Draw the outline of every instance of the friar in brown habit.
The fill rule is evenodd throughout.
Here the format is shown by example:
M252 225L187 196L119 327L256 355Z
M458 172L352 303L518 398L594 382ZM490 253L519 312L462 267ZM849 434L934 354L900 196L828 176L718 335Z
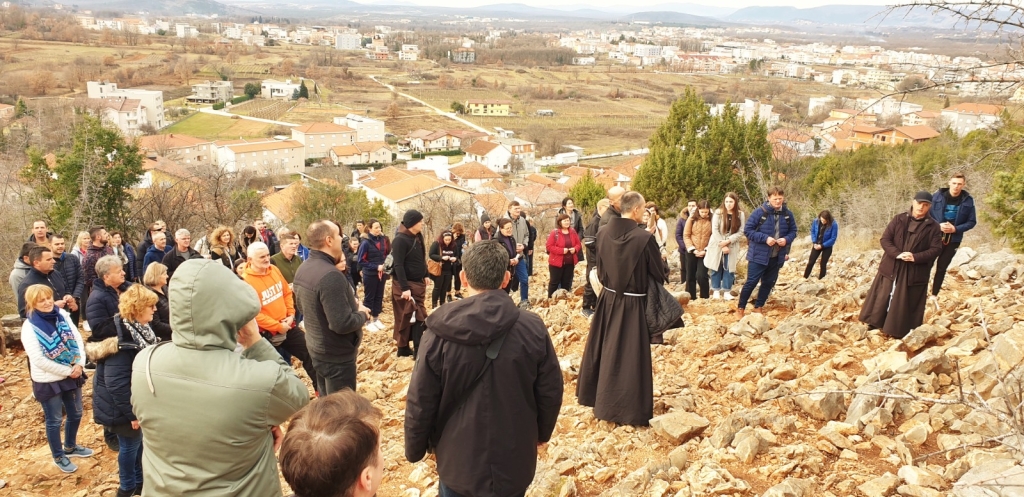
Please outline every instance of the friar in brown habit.
M916 193L911 210L894 216L880 239L883 255L877 274L865 300L859 319L873 328L881 329L886 335L896 338L902 338L913 329L922 324L927 302L927 291L932 264L942 250L941 228L929 215L932 196L926 191Z
M647 426L653 415L653 381L650 337L645 317L645 298L650 278L664 284L664 268L658 245L652 234L637 226L643 215L645 200L638 192L628 192L621 199L621 218L613 218L598 231L596 258L597 274L604 287L598 299L583 356L577 387L579 404L593 407L596 418L620 424Z

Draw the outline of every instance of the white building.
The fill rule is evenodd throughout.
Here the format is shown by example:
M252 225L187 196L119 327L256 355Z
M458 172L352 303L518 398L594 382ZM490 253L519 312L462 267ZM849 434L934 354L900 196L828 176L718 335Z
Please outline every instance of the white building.
M228 172L252 171L262 175L272 175L305 172L305 161L303 145L295 140L265 140L267 141L233 143L217 147L217 162L220 167Z
M214 103L230 101L233 97L233 83L230 81L207 81L192 85L193 95L187 97L188 102L205 103Z
M147 124L147 117L139 99L121 98L105 98L103 99L90 99L90 102L98 107L98 112L103 121L117 128L127 137L134 137L142 134L140 127Z
M119 89L116 83L89 81L87 85L88 98L95 99L139 99L141 111L145 113L147 123L158 129L163 128L165 124L164 116L163 91L136 89Z
M778 113L772 112L773 106L768 104L762 104L758 100L746 99L742 104L737 103L729 104L733 107L737 108L737 113L738 117L748 122L755 119L765 122L770 130L778 125L780 117ZM726 104L717 104L710 106L711 115L719 115L725 111Z
M405 44L401 46L401 50L399 53L399 60L414 61L418 60L419 56L419 50L418 45Z
M503 173L510 172L512 163L515 159L521 163L523 171L531 172L536 169L535 143L515 138L502 138L490 136L475 141L469 146L464 149L466 155L463 162L478 162L496 172Z
M970 103L963 103L942 110L941 117L942 122L950 127L957 135L962 136L979 129L991 129L997 126L1001 121L1000 116L1003 111L1003 107L998 105Z
M306 159L327 158L332 148L342 146L355 144L355 130L349 127L325 122L319 122L302 125L292 128L292 140L300 143L304 146Z
M358 33L342 33L335 36L335 47L339 50L358 50L362 48L362 36Z
M355 130L355 142L381 142L385 141L385 123L368 117L355 114L349 114L343 117L336 117L332 120L334 124L347 127Z
M287 100L291 99L295 91L299 89L301 83L293 83L291 79L284 82L268 79L261 82L261 97L267 99L272 99L274 98Z
M199 33L197 29L193 27L186 23L176 23L175 26L176 36L179 38L183 38L198 37Z

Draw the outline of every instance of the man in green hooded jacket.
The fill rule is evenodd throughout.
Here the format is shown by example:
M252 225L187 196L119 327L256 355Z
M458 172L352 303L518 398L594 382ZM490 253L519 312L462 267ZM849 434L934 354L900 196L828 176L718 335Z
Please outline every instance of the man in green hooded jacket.
M274 452L275 440L280 434L278 427L309 402L308 389L269 342L259 336L255 318L261 306L255 290L217 261L200 259L183 262L169 282L172 341L145 348L135 358L132 376L132 404L143 433L143 470L145 495L282 496ZM241 354L235 352L237 342L245 349Z

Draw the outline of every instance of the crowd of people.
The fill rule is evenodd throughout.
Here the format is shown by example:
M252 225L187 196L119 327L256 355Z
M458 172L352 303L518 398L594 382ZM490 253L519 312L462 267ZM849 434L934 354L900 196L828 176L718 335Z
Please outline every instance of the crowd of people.
M398 356L414 357L405 411L405 455L412 462L435 453L442 497L523 495L533 478L538 450L552 435L562 400L563 382L556 353L543 321L530 309L529 281L538 230L516 201L494 221L484 212L471 236L460 222L444 228L433 242L425 243L423 213L406 210L392 238L377 219L358 222L349 236L336 220L314 221L303 233L283 228L274 233L261 219L243 228L237 241L232 227L211 227L193 247L189 230L179 228L169 240L164 222L154 221L135 248L119 233L94 226L68 252L66 238L37 220L11 271L10 282L23 317L22 339L30 364L33 392L43 411L51 458L62 472L76 472L74 460L95 454L77 438L83 412L82 387L91 375L93 421L104 428L104 444L118 453L119 495L279 495L277 450L280 446L280 470L297 496L374 495L383 477L379 410L355 393L363 333L385 331L381 316L387 280L391 280L392 334ZM666 325L652 323L649 309L668 281L668 228L658 206L616 186L588 217L566 197L545 242L549 270L547 298L559 290L573 291L576 265L586 262L582 311L590 323L575 393L580 404L592 407L596 418L622 424L646 426L653 415L652 344L658 344ZM675 228L681 263L680 280L692 298L733 300L732 288L741 254L746 251L747 273L734 313L741 319L751 298L756 313L765 307L798 233L796 217L786 206L783 189L775 187L748 216L730 191L715 208L709 199L689 200ZM894 217L881 237L883 257L860 314L861 322L899 339L922 322L927 303L939 293L947 269L966 232L977 224L974 203L959 173L938 193L917 192L908 211ZM830 210L822 210L809 225L810 250L804 276L823 278L840 230ZM291 365L297 360L313 385L308 389ZM681 310L670 316L671 327L683 326ZM433 281L430 312L425 304L428 278Z

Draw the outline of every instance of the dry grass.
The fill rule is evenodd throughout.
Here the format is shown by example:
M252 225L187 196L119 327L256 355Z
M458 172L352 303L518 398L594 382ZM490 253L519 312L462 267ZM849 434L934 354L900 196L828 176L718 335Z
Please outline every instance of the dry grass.
M177 133L209 139L229 139L263 137L270 126L265 123L241 119L234 119L222 116L210 114L196 113L191 116L180 121L164 130L168 133Z

